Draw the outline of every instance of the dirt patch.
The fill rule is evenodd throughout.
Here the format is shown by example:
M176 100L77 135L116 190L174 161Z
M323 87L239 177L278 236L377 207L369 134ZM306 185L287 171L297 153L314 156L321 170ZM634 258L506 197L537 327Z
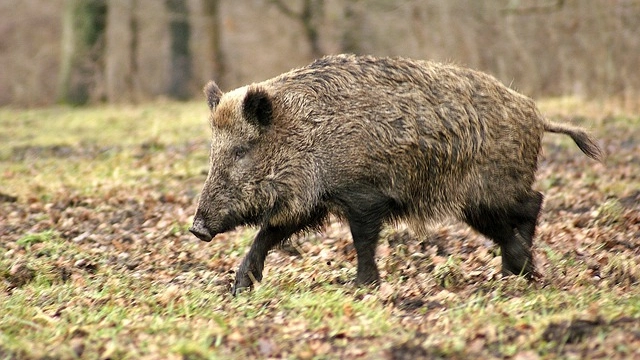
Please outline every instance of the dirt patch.
M566 343L573 344L578 343L593 335L597 330L607 324L601 319L592 320L576 319L571 321L565 321L549 324L542 335L542 339L549 342L553 341L557 343Z
M15 202L19 199L17 198L19 197L11 195L3 193L0 193L0 203L7 202Z
M54 145L40 146L31 145L17 146L12 149L10 157L11 161L23 161L29 159L58 158L87 158L92 159L111 151L118 150L116 147L101 147L87 144L78 146L74 146L65 144L58 144Z
M547 327L541 336L542 340L549 342L554 342L557 344L576 344L588 341L589 339L598 334L598 332L609 331L612 327L618 330L629 329L630 340L640 340L640 331L638 331L638 325L640 325L640 319L623 316L619 318L608 321L602 318L590 319L576 319L569 321L552 322Z

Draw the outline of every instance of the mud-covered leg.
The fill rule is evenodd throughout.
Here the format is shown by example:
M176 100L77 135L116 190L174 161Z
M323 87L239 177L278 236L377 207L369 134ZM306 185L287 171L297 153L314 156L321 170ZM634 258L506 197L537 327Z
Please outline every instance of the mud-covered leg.
M484 206L475 206L465 209L465 221L471 226L481 233L495 241L501 247L502 255L502 272L506 275L515 274L531 278L534 272L534 266L531 251L532 239L535 232L535 228L542 201L542 195L536 191L530 195L524 196L509 209L496 209Z
M508 267L503 265L503 274L506 269L509 273L522 274L530 279L535 273L535 269L531 252L532 243L543 198L542 194L538 192L534 192L529 196L524 198L512 216L513 222L516 226L514 233L515 240L501 245L503 254L503 264L507 263ZM526 258L529 261L523 265L516 259ZM504 254L508 254L506 258Z
M531 247L533 237L535 234L535 230L543 199L543 195L539 192L534 192L522 201L517 214L517 229L520 234Z
M392 212L394 208L394 202L390 199L380 194L370 193L359 193L355 192L349 195L347 206L347 216L357 254L357 271L356 284L374 284L379 282L379 274L375 260L375 254L380 231L383 223L389 216Z
M357 271L356 284L373 284L379 282L379 275L375 259L375 254L381 225L381 221L374 225L370 221L364 222L359 219L354 219L349 221L350 226L355 248L357 253Z
M251 288L254 282L260 282L262 279L262 273L266 257L269 251L292 235L298 229L290 227L288 228L272 227L267 227L260 230L256 236L249 251L243 260L237 272L232 292L234 296L243 290Z
M502 257L502 271L504 275L518 274L527 275L531 267L531 258L530 247L522 237L516 232L514 227L507 222L508 219L500 217L495 213L487 211L483 212L467 220L467 223L484 235L490 238L501 247Z
M502 256L502 271L503 275L521 275L530 278L533 273L533 261L531 251L531 245L518 233L514 231L511 238L499 244L501 248Z

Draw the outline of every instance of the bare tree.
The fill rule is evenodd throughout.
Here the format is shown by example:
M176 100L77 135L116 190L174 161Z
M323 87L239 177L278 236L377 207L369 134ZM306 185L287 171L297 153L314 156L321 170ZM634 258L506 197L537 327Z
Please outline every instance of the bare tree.
M137 100L139 96L138 71L138 47L139 37L138 33L137 0L110 0L107 18L109 26L106 31L107 43L107 50L105 56L105 75L106 93L108 101L115 102Z
M634 75L640 67L638 25L640 21L640 0L581 1L541 0L470 1L466 0L263 0L241 1L204 0L55 0L0 1L0 48L0 53L0 104L50 104L56 101L77 104L105 99L109 101L138 101L169 93L169 88L182 89L181 98L195 93L205 80L213 79L233 87L278 73L328 52L348 52L403 56L455 62L488 72L530 96L622 97L631 107L639 101L640 77ZM256 56L262 56L259 66L252 66Z
M344 3L344 20L343 29L340 40L340 47L342 52L358 54L362 53L363 41L363 32L364 12L362 4L362 0L346 0Z
M91 97L92 88L97 82L96 77L102 70L105 24L107 6L104 0L66 0L62 18L63 23L62 46L62 55L58 86L58 98L59 102L77 105L85 104Z
M536 1L535 5L525 6L521 6L519 1L512 1L509 5L509 7L501 9L501 12L509 14L521 14L542 13L546 13L555 11L559 10L564 6L565 0L555 0L550 2L540 4L540 2Z
M298 22L303 26L307 40L310 46L311 56L314 58L320 57L323 53L320 43L319 32L320 22L324 16L324 0L302 0L302 9L298 11L294 10L290 5L285 4L285 2L281 0L270 0L271 3L277 7L283 14Z
M207 31L209 35L213 77L215 78L218 85L224 88L224 74L226 67L221 39L222 39L222 28L220 18L220 0L203 0L202 5L207 24Z
M189 14L186 0L166 0L165 5L168 11L170 18L169 24L170 38L170 79L167 93L170 97L181 100L187 100L191 95L189 86L191 81L192 73L191 55L189 45L191 31L189 21Z

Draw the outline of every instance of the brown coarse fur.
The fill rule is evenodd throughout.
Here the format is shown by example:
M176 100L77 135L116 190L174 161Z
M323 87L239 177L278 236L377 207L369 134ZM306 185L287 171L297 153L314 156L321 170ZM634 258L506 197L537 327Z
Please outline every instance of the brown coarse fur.
M245 224L258 225L261 229L237 274L234 292L260 281L267 251L294 234L321 225L330 213L348 221L358 256L357 282L362 283L378 282L374 254L380 230L384 223L407 220L418 231L427 224L451 217L465 222L501 246L504 272L530 276L534 271L530 249L543 196L532 188L544 131L569 134L584 153L597 160L604 158L597 144L581 128L549 122L540 114L532 100L508 88L489 75L453 65L399 58L377 58L366 56L338 55L325 57L306 67L296 69L269 80L223 94L214 83L207 84L205 91L211 112L212 137L211 168L203 189L191 232L207 242L217 234Z

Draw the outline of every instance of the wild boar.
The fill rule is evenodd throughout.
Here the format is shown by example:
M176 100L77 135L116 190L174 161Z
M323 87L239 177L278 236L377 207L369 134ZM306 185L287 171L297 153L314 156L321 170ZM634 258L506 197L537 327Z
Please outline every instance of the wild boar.
M550 122L541 115L532 100L505 86L492 76L455 65L399 58L377 58L369 56L337 55L322 58L305 67L290 71L272 79L242 87L224 94L213 81L204 88L209 108L212 134L210 167L190 232L205 242L242 224L261 227L236 275L233 294L261 280L267 252L294 234L320 227L331 213L348 222L357 254L357 284L371 284L380 280L374 257L380 231L384 224L405 221L418 230L427 224L450 218L458 219L496 242L501 248L503 273L530 277L534 272L531 247L543 195L532 189L544 131L568 134L587 156L602 162L603 153L594 139L578 127Z

